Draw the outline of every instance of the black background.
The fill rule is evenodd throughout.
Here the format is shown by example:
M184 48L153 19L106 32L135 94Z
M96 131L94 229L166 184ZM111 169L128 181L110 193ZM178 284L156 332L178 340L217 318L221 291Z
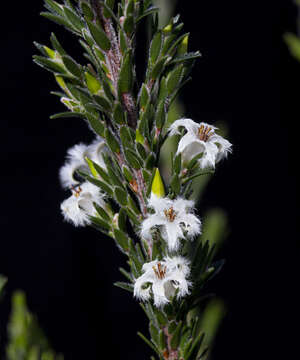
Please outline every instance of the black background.
M193 72L193 81L182 93L187 115L199 121L224 120L230 127L230 139L234 146L233 155L218 168L217 175L209 186L202 205L204 210L212 206L221 206L229 213L231 233L222 253L227 259L226 268L215 282L216 291L226 301L228 313L219 333L213 354L215 359L264 359L299 358L298 335L299 313L299 273L298 269L299 247L296 186L297 182L299 136L297 126L300 119L299 95L300 64L290 57L282 38L284 31L295 31L297 10L291 1L179 1L177 11L181 13L187 31L191 32L191 49L200 49L203 55ZM55 349L65 354L65 360L103 358L103 352L109 350L108 359L148 359L148 351L136 334L137 329L147 332L143 313L128 293L112 286L112 282L121 279L118 268L124 260L112 242L91 229L76 229L62 221L59 205L66 195L60 188L57 171L63 163L66 149L79 142L88 142L93 138L83 121L70 119L49 121L49 115L64 109L57 99L48 93L56 88L52 76L32 63L33 40L46 44L51 31L55 31L67 50L76 56L75 41L59 27L38 16L43 1L2 3L1 58L1 163L0 272L9 278L6 297L0 306L0 330L4 337L9 310L10 295L15 288L25 290L30 308L37 316Z

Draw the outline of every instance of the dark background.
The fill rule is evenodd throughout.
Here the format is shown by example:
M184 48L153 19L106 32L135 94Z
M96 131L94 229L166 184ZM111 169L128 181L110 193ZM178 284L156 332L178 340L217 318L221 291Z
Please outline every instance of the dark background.
M193 72L193 83L189 84L182 93L187 115L200 121L224 120L230 129L229 139L234 145L233 155L220 166L204 197L203 210L215 206L221 206L229 213L231 233L220 256L227 257L227 267L215 282L216 292L226 301L228 314L220 330L213 353L215 359L282 359L299 358L298 335L299 319L299 243L297 215L296 172L299 166L299 138L297 126L300 120L299 96L300 66L290 55L281 37L285 31L295 31L297 11L291 1L187 1L179 0L178 9L186 26L185 30L191 32L191 49L200 49L203 55ZM9 278L6 297L0 306L0 335L5 336L11 292L17 289L25 290L30 308L38 317L56 351L64 353L66 360L103 358L104 349L109 349L108 359L144 359L149 352L136 334L137 329L147 332L143 313L128 293L112 286L112 282L121 279L118 268L124 261L112 241L89 229L76 229L62 221L58 204L67 196L61 189L58 180L58 169L63 163L66 149L79 142L89 142L93 137L82 120L49 120L49 115L64 109L57 99L48 92L57 88L50 74L34 65L30 57L35 53L32 42L48 43L50 32L54 31L67 49L76 54L75 40L59 27L38 16L43 1L26 2L5 2L2 7L1 56L1 163L0 272ZM5 19L10 21L4 26Z

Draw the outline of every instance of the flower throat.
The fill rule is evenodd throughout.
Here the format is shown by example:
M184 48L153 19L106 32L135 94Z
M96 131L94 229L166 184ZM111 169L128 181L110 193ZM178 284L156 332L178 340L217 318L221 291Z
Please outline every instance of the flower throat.
M212 129L211 127L207 126L206 126L202 124L199 128L198 131L198 135L199 139L205 142L207 142L212 135L213 134Z
M165 276L166 272L166 266L162 266L160 262L159 263L158 261L157 266L153 266L152 268L157 278L162 280Z
M171 208L167 209L164 210L164 213L166 217L169 222L173 222L174 221L176 217L176 213L173 208L172 206Z

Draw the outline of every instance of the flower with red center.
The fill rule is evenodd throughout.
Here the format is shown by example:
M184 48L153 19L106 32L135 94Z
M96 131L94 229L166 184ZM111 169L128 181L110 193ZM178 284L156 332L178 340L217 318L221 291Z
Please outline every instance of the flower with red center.
M76 226L84 226L90 224L90 216L97 216L97 213L94 207L93 202L102 207L105 207L106 205L103 199L103 194L100 193L99 188L92 184L85 181L82 185L72 188L72 196L62 202L61 206L61 210L65 220L72 223Z
M170 135L180 134L179 128L183 127L187 130L186 134L181 138L178 144L177 154L181 153L184 161L189 161L197 155L202 155L198 160L200 168L214 168L216 163L227 156L227 154L231 152L231 143L216 133L217 128L202 122L199 124L190 119L178 119L169 127Z
M168 303L175 295L179 298L188 295L191 284L188 279L190 272L189 263L185 258L178 256L171 258L167 257L160 261L156 260L144 264L142 269L143 273L135 282L134 287L134 296L143 301L148 301L153 296L155 306L161 307Z
M162 237L167 243L170 251L177 251L180 245L180 239L184 239L185 237L192 238L201 233L201 222L192 212L195 203L192 201L179 198L172 200L168 198L159 198L153 194L149 199L148 206L154 209L154 213L149 215L143 222L141 228L141 236L150 241L152 237L151 230L155 227L159 227Z

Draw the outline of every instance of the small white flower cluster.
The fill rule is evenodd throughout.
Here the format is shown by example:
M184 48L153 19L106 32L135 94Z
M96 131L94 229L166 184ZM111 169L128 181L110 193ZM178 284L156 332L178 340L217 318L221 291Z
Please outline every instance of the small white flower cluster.
M201 233L201 221L193 214L194 202L186 199L180 198L173 200L166 198L160 198L152 194L148 202L148 206L154 210L154 213L149 215L143 222L141 228L141 236L151 242L153 228L159 228L162 238L166 241L169 252L174 252L180 250L180 239L192 239ZM134 288L134 295L139 299L143 301L149 300L152 292L154 300L154 304L159 307L165 305L174 295L178 288L177 296L180 297L187 295L191 284L188 280L190 273L188 260L178 255L172 258L168 257L160 261L156 260L145 264L142 269L144 273L136 280ZM184 127L187 132L180 140L178 145L177 154L181 153L184 162L189 161L198 156L198 161L200 169L212 168L231 151L231 144L226 140L215 133L216 128L205 123L196 124L192 119L181 119L174 122L170 128L170 135L180 134L179 128Z
M104 196L100 191L98 187L88 182L81 183L75 176L76 171L79 170L89 173L89 168L85 159L87 157L105 169L105 164L102 156L102 152L105 151L105 143L101 138L97 138L91 145L78 144L68 150L66 163L64 165L60 170L60 180L63 187L71 190L72 194L70 197L62 202L61 207L62 213L66 221L73 223L76 226L84 226L90 224L90 216L95 216L96 212L93 203L95 203L102 207L105 207Z
M141 237L151 243L154 229L159 229L161 237L165 241L168 251L171 255L159 260L155 260L144 264L142 268L143 274L135 280L134 289L134 296L143 301L149 301L153 296L154 304L158 307L165 306L174 296L178 298L188 295L191 284L189 280L190 272L189 261L183 257L179 255L182 240L191 240L201 233L201 221L193 212L195 202L179 197L175 199L171 199L162 195L163 191L159 191L156 195L153 191L148 201L148 207L153 211L142 221L140 232ZM103 196L98 187L88 182L80 182L75 176L75 172L79 170L90 173L86 158L90 159L95 163L106 169L105 163L103 159L103 151L106 151L106 145L102 139L98 138L90 145L79 144L68 150L66 164L60 169L60 179L63 187L70 189L73 195L61 203L61 209L65 219L77 226L83 226L91 223L90 216L96 216L95 203L103 208L107 207ZM174 122L169 129L169 135L181 134L179 129L184 128L186 132L179 141L177 154L182 154L183 163L190 161L196 156L200 169L212 168L231 151L231 143L215 133L216 128L205 123L198 124L190 119L181 119ZM164 188L159 174L160 185L160 190Z

